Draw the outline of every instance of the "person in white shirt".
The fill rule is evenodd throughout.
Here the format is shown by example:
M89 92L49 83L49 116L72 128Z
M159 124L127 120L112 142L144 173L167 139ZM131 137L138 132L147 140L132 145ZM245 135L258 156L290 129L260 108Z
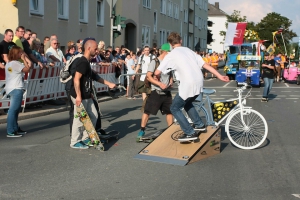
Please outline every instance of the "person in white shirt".
M51 46L47 49L46 54L47 61L51 63L58 62L63 63L61 62L66 63L66 60L64 56L62 51L58 48L58 40L56 39L51 39L50 42Z
M135 99L134 94L134 83L135 75L130 75L132 76L127 76L127 95L128 99ZM135 64L133 59L129 53L127 53L126 58L127 74L135 74Z
M149 46L145 46L143 52L144 54L139 57L138 65L137 66L135 71L136 71L137 74L140 68L142 69L142 73L146 75L140 75L140 79L138 87L138 92L141 93L142 93L142 99L145 100L147 96L147 90L145 86L144 88L144 82L149 65L151 61L155 58L154 56L150 54L150 48Z
M177 139L180 141L185 141L196 140L198 137L198 133L195 132L195 130L202 131L206 130L205 124L202 122L200 117L192 103L198 96L202 92L203 86L203 75L201 69L204 68L209 71L213 74L219 79L225 82L229 82L229 78L227 76L223 76L219 73L213 68L209 65L205 63L201 57L187 47L182 47L181 44L182 42L181 37L178 33L172 32L168 37L168 41L171 45L173 49L164 59L160 64L159 68L155 71L155 75L158 76L162 73L165 74L172 70L176 70L177 73L180 74L180 78L179 91L174 98L171 107L171 112L178 122L184 134ZM191 126L181 110L183 107L195 125L195 129Z

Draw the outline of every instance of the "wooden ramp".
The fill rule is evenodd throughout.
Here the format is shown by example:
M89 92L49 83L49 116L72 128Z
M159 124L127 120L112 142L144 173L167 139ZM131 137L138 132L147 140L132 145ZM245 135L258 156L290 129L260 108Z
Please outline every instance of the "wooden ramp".
M216 129L211 126L207 127L207 133L201 133L199 137L201 141L197 140L193 143L181 143L176 139L183 133L179 125L174 123L169 127L156 139L137 154L134 158L139 159L170 164L183 166L197 161L220 153L221 137L221 131L220 127Z

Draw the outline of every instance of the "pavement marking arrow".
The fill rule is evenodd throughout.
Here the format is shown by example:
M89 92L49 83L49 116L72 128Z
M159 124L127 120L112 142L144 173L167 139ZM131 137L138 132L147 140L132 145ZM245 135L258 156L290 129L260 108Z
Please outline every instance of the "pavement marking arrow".
M291 194L294 196L298 198L300 198L300 194Z

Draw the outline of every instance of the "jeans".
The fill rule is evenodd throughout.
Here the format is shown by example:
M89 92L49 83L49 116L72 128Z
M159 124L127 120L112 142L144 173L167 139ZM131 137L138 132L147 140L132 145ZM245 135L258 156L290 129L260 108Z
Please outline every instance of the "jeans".
M267 78L263 78L264 82L263 99L264 98L268 98L268 96L272 88L273 83L274 79Z
M188 135L192 134L195 132L192 126L191 126L186 118L182 112L182 107L186 111L188 115L191 119L196 127L202 127L204 124L201 119L198 113L194 107L192 102L198 97L198 95L188 98L185 100L184 100L180 97L178 93L177 93L173 100L172 104L170 109L173 115L176 119L180 126L183 132Z
M7 122L7 133L13 133L18 131L18 118L22 102L23 96L23 90L21 89L14 89L9 93L10 99L10 106L8 111Z

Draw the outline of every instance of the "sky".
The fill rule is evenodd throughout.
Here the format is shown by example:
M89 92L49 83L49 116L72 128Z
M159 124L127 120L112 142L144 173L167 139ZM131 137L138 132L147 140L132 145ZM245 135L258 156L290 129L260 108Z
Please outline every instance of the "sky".
M214 4L219 1L221 11L222 10L230 16L233 12L235 10L241 11L241 16L246 16L248 21L252 21L256 23L260 22L268 13L274 12L278 13L282 16L286 17L292 20L292 26L289 28L292 30L300 37L300 0L216 0L209 0L209 3Z

